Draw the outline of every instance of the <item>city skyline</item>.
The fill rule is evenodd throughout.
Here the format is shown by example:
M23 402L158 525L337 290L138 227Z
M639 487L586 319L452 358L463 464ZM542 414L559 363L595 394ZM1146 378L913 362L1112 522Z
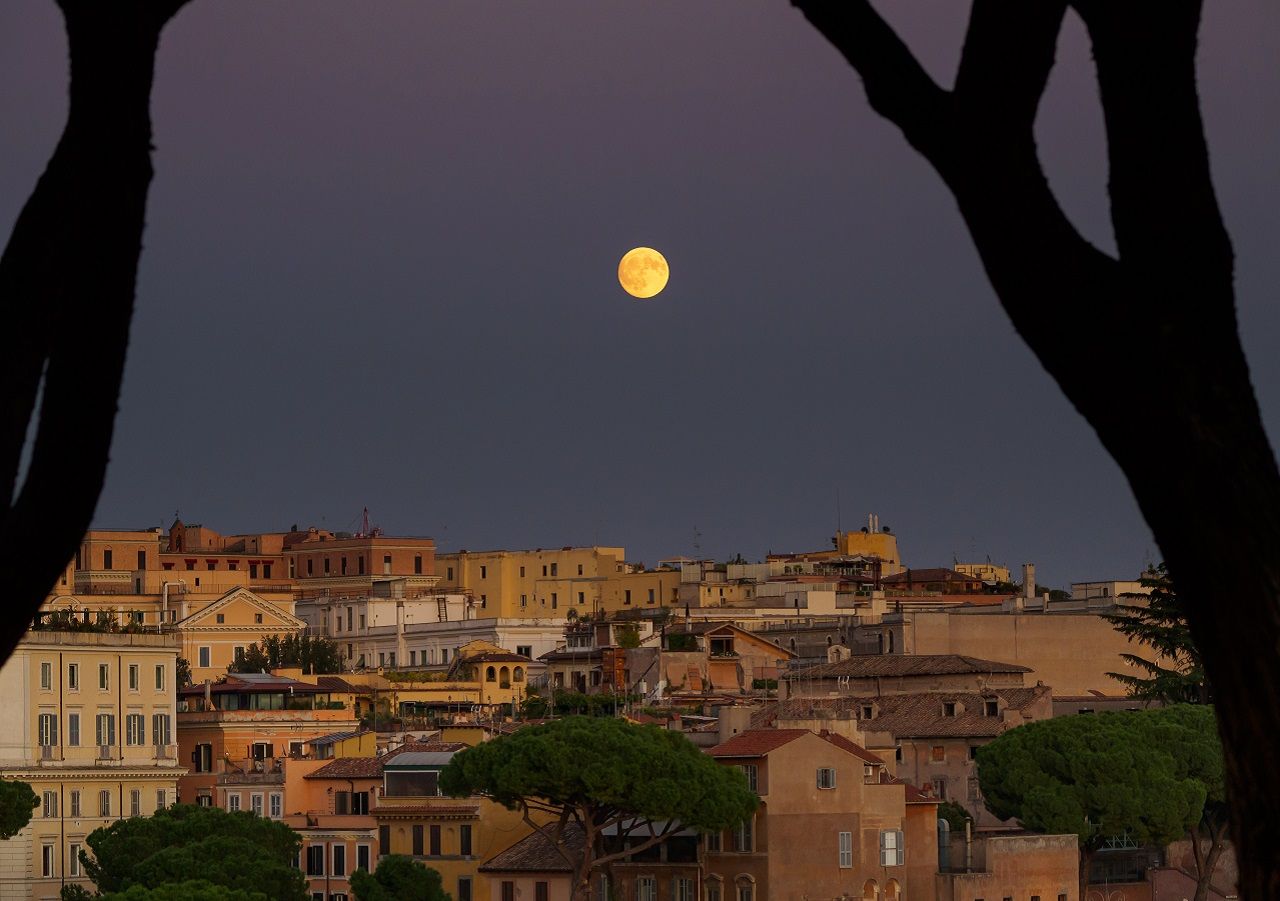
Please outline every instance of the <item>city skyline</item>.
M906 561L927 567L966 557L1036 563L1045 583L1132 576L1157 551L1115 466L1016 336L993 298L949 197L893 129L867 110L856 75L786 4L658 6L645 18L571 2L540 10L382 8L375 19L338 3L309 6L306 20L287 8L224 10L194 3L164 35L154 96L157 154L134 332L111 468L95 525L166 525L175 508L225 533L303 524L345 529L366 505L388 533L431 534L442 549L620 543L646 563L701 547L708 557L820 548L835 529L838 490L845 528L856 528L871 509L900 536ZM1206 9L1199 79L1218 189L1236 248L1240 314L1265 420L1277 422L1278 363L1264 355L1280 328L1268 304L1280 218L1271 161L1280 145L1274 80L1261 79L1275 53L1276 11ZM44 165L65 116L65 48L54 4L33 0L5 7L2 112L17 128L0 175L0 217L10 224ZM1071 17L1041 119L1042 152L1064 206L1090 236L1108 245L1100 117L1081 27ZM963 32L963 12L913 4L887 11L934 70L948 73ZM644 243L669 255L673 281L653 303L625 299L613 276L619 254Z

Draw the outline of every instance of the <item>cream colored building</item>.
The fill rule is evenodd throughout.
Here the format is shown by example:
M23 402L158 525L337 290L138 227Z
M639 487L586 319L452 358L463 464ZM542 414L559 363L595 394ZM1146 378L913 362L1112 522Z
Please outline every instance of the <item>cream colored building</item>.
M185 771L178 760L175 712L175 668L179 647L176 636L42 630L27 633L0 672L0 777L28 782L40 800L29 825L8 841L0 842L0 899L57 899L62 885L78 883L89 887L77 857L89 833L122 817L149 815L177 801L177 780Z
M629 572L622 547L591 546L513 551L458 552L436 555L437 590L469 594L475 599L476 617L563 617L567 611L591 612L601 606L604 580Z

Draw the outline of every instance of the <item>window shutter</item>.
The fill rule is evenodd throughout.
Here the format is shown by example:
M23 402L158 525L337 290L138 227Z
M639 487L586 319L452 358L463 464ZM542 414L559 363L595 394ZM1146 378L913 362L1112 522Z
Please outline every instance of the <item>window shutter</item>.
M904 834L902 830L896 830L896 858L895 865L904 865L905 859Z

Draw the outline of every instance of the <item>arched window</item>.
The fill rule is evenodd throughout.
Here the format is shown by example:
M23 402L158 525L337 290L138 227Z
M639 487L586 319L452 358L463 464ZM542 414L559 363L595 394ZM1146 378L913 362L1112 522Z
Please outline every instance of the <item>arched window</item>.
M488 666L486 673L486 681L491 682L496 681L496 669L492 666Z
M862 894L863 901L877 901L878 895L878 887L875 879L868 879L864 884Z
M500 668L499 679L499 683L502 688L510 688L510 670L506 665Z
M885 886L884 895L884 901L901 901L900 888L898 881L895 879L890 879Z
M513 681L518 682L524 682L524 671L522 667L516 666L513 671Z

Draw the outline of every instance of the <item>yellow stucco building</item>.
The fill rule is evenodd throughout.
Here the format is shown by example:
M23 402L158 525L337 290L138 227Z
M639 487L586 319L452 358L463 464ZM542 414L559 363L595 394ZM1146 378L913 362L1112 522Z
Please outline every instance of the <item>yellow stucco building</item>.
M179 641L172 635L78 632L49 629L27 633L0 673L0 777L28 782L40 800L29 825L11 839L0 843L0 897L7 899L54 899L66 884L88 885L78 858L89 833L122 817L149 815L177 801L177 780L185 771L176 753L175 672Z

